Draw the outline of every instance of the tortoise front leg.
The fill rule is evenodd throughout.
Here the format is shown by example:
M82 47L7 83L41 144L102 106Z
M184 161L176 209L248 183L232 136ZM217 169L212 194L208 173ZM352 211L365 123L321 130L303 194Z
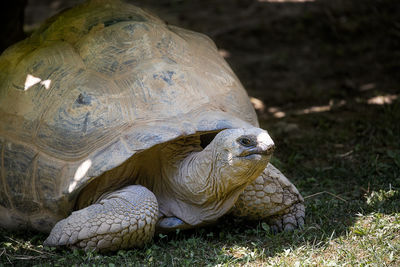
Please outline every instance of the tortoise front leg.
M266 168L263 172L254 182L247 186L244 192L239 197L231 212L236 216L259 220L264 218L269 224L274 232L291 230L303 226L305 215L304 200L294 185L276 168L272 164L268 164Z
M60 221L55 225L47 239L45 240L44 245L51 246L66 246L83 248L86 250L97 250L104 251L121 249L141 246L152 239L154 232L158 216L158 205L157 200L154 194L143 186L135 185L131 185L103 196L95 203L83 209L74 212L68 217Z

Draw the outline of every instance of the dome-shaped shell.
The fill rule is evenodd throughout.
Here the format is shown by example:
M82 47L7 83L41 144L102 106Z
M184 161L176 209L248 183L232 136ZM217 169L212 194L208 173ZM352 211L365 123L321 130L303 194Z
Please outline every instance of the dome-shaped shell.
M252 125L257 125L256 116L246 93L236 76L218 52L213 42L204 35L167 25L159 19L131 5L114 1L92 1L77 8L71 9L51 19L29 38L7 49L0 57L0 149L1 153L0 212L6 220L20 213L34 220L37 213L68 213L78 192L92 179L121 164L133 155L154 145L197 132Z

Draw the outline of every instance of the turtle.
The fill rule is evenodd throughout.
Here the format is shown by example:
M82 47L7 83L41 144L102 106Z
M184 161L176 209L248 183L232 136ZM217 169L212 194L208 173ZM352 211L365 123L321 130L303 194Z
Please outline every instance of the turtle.
M112 251L142 246L152 240L154 233L193 228L214 223L225 214L268 222L274 231L288 231L303 226L305 215L304 200L296 188L270 161L275 145L267 131L260 128L256 113L242 84L219 52L214 42L205 35L170 25L151 13L133 5L117 0L92 0L67 10L49 19L28 38L6 49L0 57L0 226L7 229L32 229L49 234L43 245L102 251Z

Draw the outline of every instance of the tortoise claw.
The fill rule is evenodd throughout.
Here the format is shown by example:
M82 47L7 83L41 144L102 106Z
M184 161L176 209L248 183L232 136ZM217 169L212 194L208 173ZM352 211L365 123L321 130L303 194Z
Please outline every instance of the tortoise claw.
M272 233L276 234L277 233L282 231L287 232L292 231L296 229L302 229L304 225L305 213L305 208L303 202L300 202L290 207L287 211L287 213L271 216L267 221L270 226Z

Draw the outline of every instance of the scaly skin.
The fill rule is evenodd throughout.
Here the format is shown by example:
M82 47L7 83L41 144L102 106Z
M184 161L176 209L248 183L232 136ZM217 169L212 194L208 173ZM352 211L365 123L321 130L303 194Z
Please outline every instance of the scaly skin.
M84 248L86 250L115 250L133 247L139 247L150 241L154 235L155 227L158 216L158 206L156 198L152 192L142 186L136 185L132 185L106 195L94 204L80 210L74 212L68 217L58 222L52 230L49 236L45 241L44 245L51 246L57 246L66 245L72 247Z
M304 209L299 208L294 210L296 219L293 223L290 207L303 201L297 190L273 165L267 165L275 144L265 130L255 128L246 128L228 129L220 132L206 148L200 149L200 138L181 140L163 147L153 149L148 155L144 154L140 161L144 165L136 167L138 171L137 175L144 178L133 181L142 185L131 185L116 191L112 191L102 196L93 204L74 212L70 216L55 225L44 245L55 246L64 245L92 250L107 251L140 246L151 240L158 220L158 230L185 229L212 223L231 209L238 197L234 213L239 216L246 216L252 218L265 218L273 216L279 229L279 219L284 228L291 223L297 225L304 216ZM87 191L84 196L91 196Z
M274 232L292 230L303 226L305 215L304 200L294 185L276 168L272 164L268 164L266 169L256 180L246 187L245 191L240 195L232 211L235 216L244 217L251 219L266 219Z

